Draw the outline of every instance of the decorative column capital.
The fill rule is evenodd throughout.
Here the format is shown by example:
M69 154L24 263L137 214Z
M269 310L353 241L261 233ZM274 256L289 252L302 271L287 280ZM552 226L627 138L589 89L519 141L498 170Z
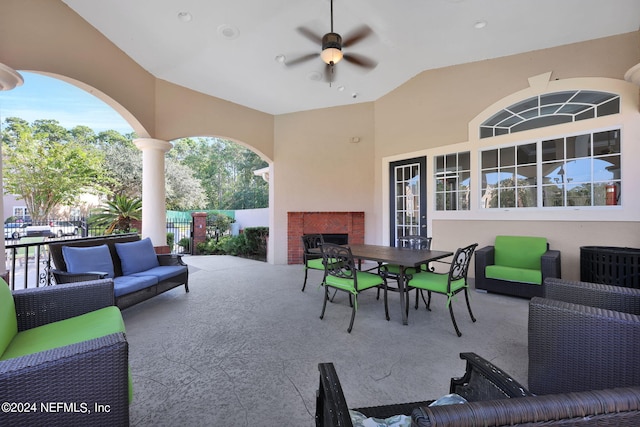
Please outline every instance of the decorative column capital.
M18 86L21 86L24 82L23 77L16 71L8 66L4 64L0 63L0 91L4 91L11 90Z
M148 138L139 138L132 140L136 147L142 151L149 149L158 150L158 151L167 152L172 148L172 144L167 141L158 139Z

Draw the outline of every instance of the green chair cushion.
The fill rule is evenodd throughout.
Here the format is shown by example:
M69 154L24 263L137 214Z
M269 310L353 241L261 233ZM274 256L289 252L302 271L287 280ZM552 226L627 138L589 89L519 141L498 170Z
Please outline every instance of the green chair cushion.
M518 236L496 236L494 247L495 251L494 264L501 266L534 270L541 270L541 257L547 250L547 239L542 237Z
M315 269L319 270L323 270L325 269L322 258L320 258L316 259L308 260L306 264L307 268Z
M78 343L119 332L125 332L125 327L120 310L115 306L110 306L78 316L47 324L20 332L15 335L8 347L0 357L0 361ZM130 403L133 398L133 389L131 373L129 367L128 380L128 393Z
M408 284L409 286L443 294L448 294L447 290L448 274L441 274L430 272L422 272L415 274ZM459 279L451 283L451 294L462 288L465 287L465 279Z
M115 306L110 306L78 316L44 325L17 333L5 351L0 358L2 360L18 357L85 341L119 332L125 332L125 326L119 309Z
M395 264L386 264L384 265L389 273L400 275L400 266ZM405 268L405 274L415 274L418 270L414 267L407 267L409 268Z
M498 265L490 265L485 267L485 276L488 278L523 283L535 284L542 285L542 273L540 270L520 268L516 268Z
M356 273L358 285L358 291L363 290L381 285L384 283L382 277L376 274L361 271L357 271ZM341 278L329 275L328 274L325 280L327 285L331 286L351 292L355 292L355 284L353 279Z
M13 296L9 287L3 279L0 279L0 355L3 354L11 342L14 338L18 331L17 326L17 318L15 310L15 306Z

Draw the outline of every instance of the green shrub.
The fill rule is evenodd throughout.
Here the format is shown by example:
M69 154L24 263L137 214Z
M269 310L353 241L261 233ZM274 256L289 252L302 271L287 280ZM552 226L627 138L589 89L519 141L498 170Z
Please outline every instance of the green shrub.
M189 252L190 250L190 245L191 239L187 237L184 237L179 240L178 245L184 248L184 252Z
M204 242L198 244L196 248L198 254L224 254L236 256L240 256L264 258L266 255L266 243L268 235L268 227L251 227L245 229L243 233L236 236L225 235L218 238L210 237Z
M166 239L167 245L172 249L175 241L175 238L174 233L170 232L166 234Z
M267 244L267 240L269 233L269 227L246 227L242 235L246 237L245 238L247 243L247 255L259 255L261 256L266 255Z

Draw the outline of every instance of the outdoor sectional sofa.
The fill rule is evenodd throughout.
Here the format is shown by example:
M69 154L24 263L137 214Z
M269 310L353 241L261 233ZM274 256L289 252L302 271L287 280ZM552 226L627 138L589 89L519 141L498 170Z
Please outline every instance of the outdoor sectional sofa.
M188 269L178 254L156 254L150 239L141 239L136 233L95 238L60 241L49 243L50 254L56 268L51 270L57 284L59 284L113 277L116 306L123 309L181 285L185 285L185 291L189 293L188 282Z
M484 247L475 252L475 289L515 296L529 298L544 295L544 280L549 277L561 278L561 255L559 251L550 249L546 238L542 237L522 236L496 236L494 245Z

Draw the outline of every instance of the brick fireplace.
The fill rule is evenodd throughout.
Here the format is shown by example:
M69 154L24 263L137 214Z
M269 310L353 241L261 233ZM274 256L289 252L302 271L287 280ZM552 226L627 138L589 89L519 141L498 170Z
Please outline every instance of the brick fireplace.
M288 212L288 264L301 264L303 261L303 248L301 238L302 234L347 234L349 243L352 244L364 244L364 212Z

